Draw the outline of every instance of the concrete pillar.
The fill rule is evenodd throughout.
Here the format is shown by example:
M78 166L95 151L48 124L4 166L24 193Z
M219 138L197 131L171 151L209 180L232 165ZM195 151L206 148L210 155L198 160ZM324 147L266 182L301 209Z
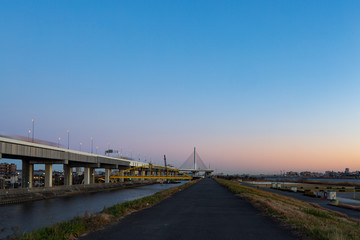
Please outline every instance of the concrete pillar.
M29 161L25 160L22 160L22 188L32 188L33 186L33 172L34 168L33 164L30 164Z
M133 170L133 174L130 176L137 176L137 170L135 170L137 169ZM137 179L136 178L132 178L132 181L137 181Z
M120 178L119 182L120 180L120 182L124 182L124 178ZM120 176L124 176L124 172L123 171L120 175Z
M146 172L145 169L142 168L141 173L142 176L146 176ZM140 180L144 181L146 179L143 178Z
M125 176L124 172L121 171L128 169L127 167L119 167L120 174L118 175L123 176ZM124 182L125 181L124 178L119 178L119 182Z
M77 176L81 175L81 167L77 167L76 170L76 172Z
M64 164L63 166L64 172L64 184L67 185L72 185L73 179L73 171L72 167L71 167L68 165Z
M84 184L90 184L90 168L84 167Z
M52 187L52 164L50 163L46 163L45 166L45 187Z
M105 183L109 183L110 181L111 169L105 169Z
M95 182L95 168L90 168L90 184L94 184Z

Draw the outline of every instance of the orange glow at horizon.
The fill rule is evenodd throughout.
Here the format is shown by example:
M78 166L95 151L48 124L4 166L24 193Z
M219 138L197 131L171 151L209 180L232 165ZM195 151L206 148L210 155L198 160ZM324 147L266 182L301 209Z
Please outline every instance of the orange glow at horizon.
M306 143L293 141L289 141L285 143L273 141L263 142L245 142L239 143L238 147L229 144L221 147L216 147L222 151L215 151L208 149L207 151L212 152L212 157L213 161L219 169L229 170L236 169L242 173L252 172L257 173L278 173L282 170L291 171L310 171L314 172L335 171L344 171L345 168L350 168L350 171L360 171L360 152L359 148L356 144L332 142L312 142Z

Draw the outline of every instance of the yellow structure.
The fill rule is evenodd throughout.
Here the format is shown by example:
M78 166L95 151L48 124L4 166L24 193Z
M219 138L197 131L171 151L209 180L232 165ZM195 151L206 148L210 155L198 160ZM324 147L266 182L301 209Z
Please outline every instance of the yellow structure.
M185 173L178 170L179 169L150 164L146 165L140 166L130 168L125 170L123 170L114 175L110 176L110 179L126 179L124 178L133 179L179 179L177 180L184 179L192 179L192 177Z

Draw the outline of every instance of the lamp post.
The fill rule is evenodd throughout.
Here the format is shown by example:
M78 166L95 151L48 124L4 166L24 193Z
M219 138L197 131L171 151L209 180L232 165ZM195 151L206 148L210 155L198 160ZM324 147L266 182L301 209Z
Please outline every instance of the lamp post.
M28 140L30 143L30 136L31 130L28 130Z
M82 142L80 142L80 152L82 147Z
M60 148L60 143L61 139L62 138L58 137L58 148Z
M69 148L69 136L70 130L67 130L68 142L68 150Z
M93 137L90 138L91 142L91 153L93 153Z
M32 119L32 142L34 142L34 119Z

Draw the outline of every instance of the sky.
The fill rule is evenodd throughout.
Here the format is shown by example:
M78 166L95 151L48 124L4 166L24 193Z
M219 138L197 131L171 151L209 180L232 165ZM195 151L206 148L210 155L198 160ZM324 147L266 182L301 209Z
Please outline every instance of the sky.
M101 153L110 148L120 150L122 154L161 164L164 153L169 163L179 167L192 152L195 145L203 161L218 172L231 173L270 174L282 171L343 171L348 167L351 171L360 170L360 1L278 1L209 1L163 1L159 0L103 1L82 0L74 1L17 1L5 0L0 2L0 133L26 136L35 119L35 138L56 142L60 136L62 147L67 147L67 130L70 130L70 149L79 150L82 141L82 151L90 151L91 137Z

